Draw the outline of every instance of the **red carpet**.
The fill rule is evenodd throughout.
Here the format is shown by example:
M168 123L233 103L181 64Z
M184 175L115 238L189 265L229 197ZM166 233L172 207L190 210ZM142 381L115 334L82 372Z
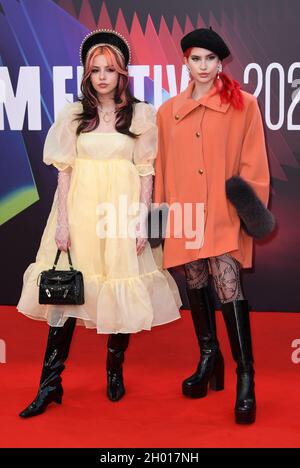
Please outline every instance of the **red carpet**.
M223 322L218 313L218 329L226 364L225 391L217 393L210 392L206 398L199 400L191 400L181 396L181 380L186 377L194 370L198 356L196 343L188 311L182 311L183 318L174 323L156 328L151 332L144 332L133 336L126 358L125 379L127 394L120 402L112 403L107 400L105 392L105 352L106 336L97 334L93 331L77 326L67 366L62 376L65 392L62 406L51 404L45 414L24 421L17 415L33 398L36 392L47 335L47 324L25 318L12 307L1 306L0 311L0 339L6 342L6 363L0 364L1 380L0 398L1 412L0 447L158 447L300 447L300 433L300 364L294 364L291 359L293 340L300 339L300 314L266 313L251 313L256 363L256 391L258 403L257 423L252 426L237 426L233 421L233 409L235 394L235 373Z

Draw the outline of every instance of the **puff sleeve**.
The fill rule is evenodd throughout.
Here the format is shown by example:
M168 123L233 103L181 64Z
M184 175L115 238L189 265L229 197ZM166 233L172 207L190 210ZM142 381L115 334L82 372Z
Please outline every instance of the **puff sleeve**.
M45 140L43 154L43 160L46 165L52 164L55 167L60 171L63 171L69 167L73 167L76 155L76 129L78 125L78 121L73 121L76 114L82 112L82 106L80 102L75 102L73 103L68 103L62 108L54 122L49 129L48 133Z
M137 169L140 176L155 175L154 165L154 161L156 157L157 149L157 136L156 115L156 111L153 105L142 102L135 104L134 112L130 129L133 133L141 135L136 139L134 148L133 161Z

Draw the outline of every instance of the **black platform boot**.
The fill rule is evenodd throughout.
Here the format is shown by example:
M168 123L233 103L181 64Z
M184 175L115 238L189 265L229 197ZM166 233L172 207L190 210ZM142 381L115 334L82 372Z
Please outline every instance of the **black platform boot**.
M255 422L256 414L256 404L254 386L254 375L252 346L248 302L247 300L236 300L222 305L222 310L230 342L233 358L237 364L237 392L235 408L235 415L236 423L241 424L250 424Z
M107 359L106 363L107 373L107 394L108 398L112 401L118 401L123 397L125 393L125 389L123 379L123 372L122 365L124 361L124 355L129 343L130 334L123 334L119 333L109 335L107 345Z
M50 327L49 331L40 384L37 395L31 404L18 415L21 417L26 418L38 415L44 412L49 404L53 402L60 404L62 403L63 389L61 383L62 380L60 375L65 368L64 363L68 356L71 342L76 322L76 318L68 318L63 327Z
M201 353L201 357L196 372L190 377L183 381L182 386L182 391L184 395L194 398L206 397L209 383L212 390L219 391L224 389L224 360L218 344L216 333L215 311L210 301L208 286L200 289L188 289L187 292L190 304L192 318Z

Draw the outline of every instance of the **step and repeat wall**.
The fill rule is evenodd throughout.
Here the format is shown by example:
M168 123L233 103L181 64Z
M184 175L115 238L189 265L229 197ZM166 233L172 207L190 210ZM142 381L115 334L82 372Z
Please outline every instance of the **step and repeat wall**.
M243 89L257 96L263 117L272 179L272 190L269 205L277 220L277 229L268 240L255 243L254 268L243 271L244 289L253 309L260 311L300 311L298 296L300 269L300 218L299 214L300 188L300 32L299 25L300 5L299 1L219 0L154 1L78 0L0 0L0 229L1 263L0 304L16 304L21 291L23 272L35 257L49 212L57 182L57 170L42 163L43 144L49 127L65 102L77 99L82 72L79 59L79 47L84 36L90 31L97 28L115 29L128 39L132 48L130 71L132 90L138 98L153 103L157 109L164 101L182 91L187 84L180 48L180 38L192 29L210 26L221 35L230 46L232 57L224 61L224 71L240 82ZM185 283L182 267L172 270L184 297Z

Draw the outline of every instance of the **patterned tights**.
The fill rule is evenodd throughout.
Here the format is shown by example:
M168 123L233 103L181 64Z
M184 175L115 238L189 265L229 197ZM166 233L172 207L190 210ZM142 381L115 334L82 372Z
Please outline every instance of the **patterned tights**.
M209 272L211 272L213 279L215 289L221 303L232 302L230 301L244 299L241 286L240 275L240 265L238 261L229 254L225 254L218 256L205 259L201 259L188 263L184 265L188 289L199 289L208 285Z

